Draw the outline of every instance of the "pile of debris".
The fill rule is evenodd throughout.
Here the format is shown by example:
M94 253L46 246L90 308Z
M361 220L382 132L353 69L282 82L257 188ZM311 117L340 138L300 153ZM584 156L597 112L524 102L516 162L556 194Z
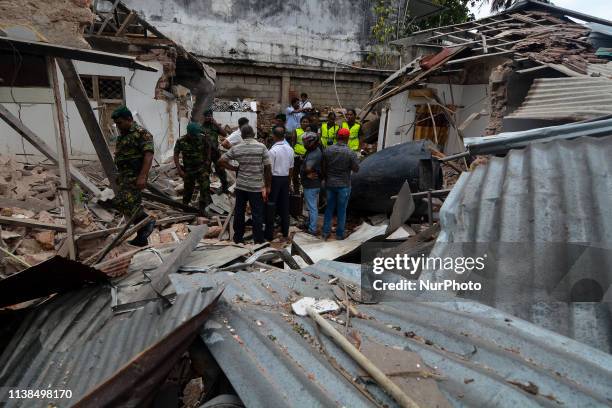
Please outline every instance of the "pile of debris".
M585 26L574 23L561 22L561 27L535 27L504 31L494 37L512 40L520 38L512 42L518 42L511 48L520 57L526 57L541 63L550 63L561 64L574 71L584 75L588 74L587 65L593 63L607 63L608 61L595 55L595 51L592 45L586 41L590 32Z

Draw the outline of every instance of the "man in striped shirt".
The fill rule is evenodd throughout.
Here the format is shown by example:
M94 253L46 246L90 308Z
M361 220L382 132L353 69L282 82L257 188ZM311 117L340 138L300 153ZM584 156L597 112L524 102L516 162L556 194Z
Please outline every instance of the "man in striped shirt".
M248 201L251 208L253 223L253 237L255 243L264 243L263 229L264 217L264 203L267 199L271 186L271 161L266 146L254 139L255 134L251 126L246 125L241 128L243 142L230 148L221 158L218 162L220 166L237 172L235 194L236 198L234 220L234 242L239 243L243 242L245 223L246 205ZM236 167L231 164L232 159L239 163Z

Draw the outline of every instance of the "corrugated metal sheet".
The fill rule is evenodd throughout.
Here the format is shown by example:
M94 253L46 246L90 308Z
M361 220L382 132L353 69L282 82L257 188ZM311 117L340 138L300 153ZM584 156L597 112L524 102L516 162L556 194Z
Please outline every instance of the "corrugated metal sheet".
M512 149L523 148L532 143L539 143L562 139L568 140L586 136L591 137L599 137L612 136L612 119L608 119L579 123L574 123L556 126L532 129L524 131L500 133L494 136L467 138L463 141L471 155L490 154L503 154Z
M605 64L594 64L592 63L587 65L587 71L590 76L599 76L607 78L612 80L612 62L609 62Z
M52 401L45 399L4 399L5 407L46 407L52 402L57 406L71 406L88 394L90 398L89 403L99 402L90 406L116 406L120 401L123 406L135 406L151 393L151 388L159 381L163 379L181 353L178 349L189 345L215 299L215 290L205 294L197 291L178 296L172 307L162 310L157 301L130 314L114 316L111 307L110 287L97 286L59 296L30 312L0 358L0 385L15 389L63 389L72 391L72 398ZM190 334L168 341L170 335L178 329L193 323L197 316L197 322ZM137 371L118 383L113 381L131 371L127 365L139 357ZM143 351L163 345L168 349L157 349L152 357L143 358ZM156 364L153 370L148 364ZM190 338L188 344L181 344Z
M607 406L612 399L612 356L484 305L471 301L428 303L411 303L394 301L377 304L356 304L357 310L368 318L351 318L351 329L358 332L363 342L372 342L417 353L428 366L432 367L444 377L437 384L453 406L498 407L569 406ZM372 403L335 369L318 347L315 327L309 318L291 314L290 302L304 296L320 298L335 298L328 280L331 275L360 284L360 266L329 261L322 261L302 270L298 270L179 275L170 275L177 292L221 284L225 285L224 295L217 308L205 325L202 337L241 398L248 407L371 407ZM354 362L322 334L321 339L328 352L350 378L357 378L359 371ZM398 406L375 385L366 382L366 388L381 404L392 407ZM539 389L534 396L509 382L534 383ZM341 324L331 322L342 332Z
M492 158L488 164L462 174L442 207L440 215L442 229L431 256L443 256L454 243L475 242L494 244L513 243L551 243L546 251L536 251L533 256L520 259L522 267L517 267L518 259L507 259L494 278L497 286L509 277L518 280L530 279L535 285L541 265L562 261L572 265L579 257L563 252L569 247L553 243L573 243L590 245L608 249L599 263L605 282L601 282L605 294L612 280L612 208L612 137L599 138L581 138L569 141L563 140L528 145L524 150L511 150L505 158ZM608 352L612 350L612 316L609 303L584 303L532 304L526 303L517 305L494 304L523 318Z
M518 109L506 116L506 118L523 119L577 120L592 118L612 114L612 81L604 78L582 77L572 77L568 78L547 78L535 79L524 102Z

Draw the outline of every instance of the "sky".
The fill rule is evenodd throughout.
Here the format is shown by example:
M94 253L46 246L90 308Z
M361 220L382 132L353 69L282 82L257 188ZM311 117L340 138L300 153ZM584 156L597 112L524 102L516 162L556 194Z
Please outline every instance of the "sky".
M553 4L560 7L571 9L576 11L612 21L612 5L610 0L552 0ZM472 10L477 18L487 17L490 14L488 5L484 5L479 9L477 8Z

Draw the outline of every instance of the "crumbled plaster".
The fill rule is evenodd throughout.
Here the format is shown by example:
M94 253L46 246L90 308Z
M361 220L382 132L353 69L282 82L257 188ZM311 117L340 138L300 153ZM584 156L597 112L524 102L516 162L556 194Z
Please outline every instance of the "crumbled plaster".
M93 21L93 14L90 9L91 0L30 0L26 1L20 0L0 0L0 25L10 26L19 25L24 25L32 27L46 38L50 42L72 47L85 48L90 48L82 35L85 27Z
M486 135L493 135L501 132L503 119L506 114L506 111L508 99L508 93L507 88L508 84L508 80L513 71L512 62L507 62L496 67L491 73L489 81L490 91L490 116L488 125L484 133Z
M171 92L172 79L176 74L176 62L177 54L176 49L170 47L166 49L152 49L147 53L138 55L137 58L140 61L155 61L161 63L163 68L163 72L156 86L155 93L155 99L165 99L166 97L162 91Z

